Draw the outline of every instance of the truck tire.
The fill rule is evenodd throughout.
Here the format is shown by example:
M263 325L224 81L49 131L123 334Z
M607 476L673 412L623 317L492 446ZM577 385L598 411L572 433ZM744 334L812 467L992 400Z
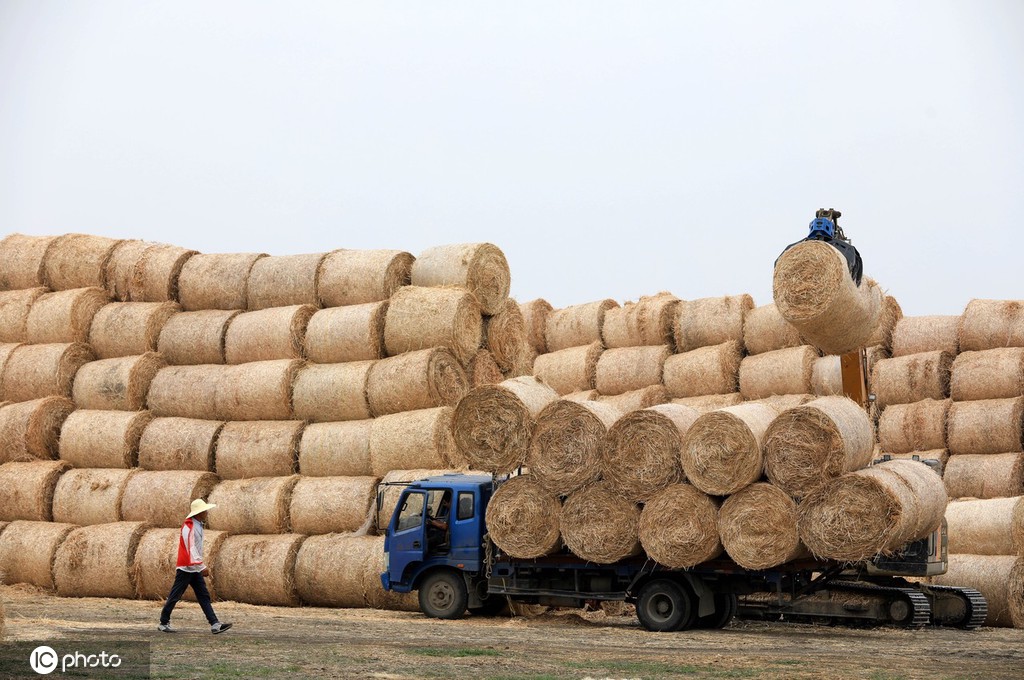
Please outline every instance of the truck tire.
M692 624L695 613L694 602L686 588L675 582L665 579L660 579L649 582L641 588L636 605L637 616L642 626L650 631L659 632L678 631Z
M465 582L461 575L450 570L439 570L426 575L419 588L419 602L421 611L429 617L443 619L457 619L463 616L466 610L468 599L468 593Z
M733 593L716 593L714 596L715 612L707 616L699 617L694 624L694 628L711 629L718 629L726 627L734 616L738 607L738 601L737 596Z

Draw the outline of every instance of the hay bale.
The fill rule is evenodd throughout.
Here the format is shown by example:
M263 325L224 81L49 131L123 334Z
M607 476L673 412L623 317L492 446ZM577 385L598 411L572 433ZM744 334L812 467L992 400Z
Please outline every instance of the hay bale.
M120 521L122 499L129 479L136 473L132 469L72 469L65 472L60 478L54 490L52 505L54 521L82 526L111 523Z
M137 594L133 568L136 549L147 527L146 523L129 521L95 525L78 528L69 533L56 552L53 569L54 578L57 594L63 597L105 597L132 598Z
M27 341L27 322L30 311L35 302L43 295L47 293L47 288L37 287L26 289L0 292L0 343L18 343Z
M946 421L951 402L947 400L935 400L929 399L911 404L892 405L882 411L878 425L878 437L882 450L888 453L899 453L946 448Z
M747 310L743 325L743 343L748 353L752 355L799 346L805 344L796 328L782 317L776 305L774 303Z
M73 402L63 397L48 397L25 402L13 403L0 407L0 462L21 461L56 458L58 454L58 444L61 428L74 408Z
M873 333L865 344L869 346L881 346L888 350L892 349L894 331L897 324L903 316L902 308L894 297L885 294L882 301L878 323Z
M614 300L606 299L587 303L579 304L550 312L545 323L545 342L549 353L557 352L568 348L574 348L602 342L601 332L606 312L619 306Z
M967 401L1016 397L1024 395L1024 347L1018 348L997 348L989 350L964 352L957 356L951 367L950 395L954 401Z
M664 386L659 384L631 391L618 395L600 395L596 400L612 406L621 413L627 413L637 410L648 408L656 405L668 403L669 399L668 393Z
M132 468L138 465L140 439L142 434L154 417L148 412L105 411L81 409L70 413L60 429L59 454L61 459L78 468Z
M604 351L598 359L595 378L595 386L602 395L613 396L655 385L661 385L665 361L671 354L669 346L618 347Z
M137 471L128 481L121 502L122 520L146 522L153 526L171 528L180 526L187 515L192 500L206 497L217 483L217 475L198 471Z
M684 352L707 346L717 345L731 341L743 343L743 329L746 313L755 306L750 295L742 295L706 298L682 302L677 309L677 317L674 324L674 334L677 351Z
M456 244L432 247L422 252L411 265L411 285L419 287L438 287L457 286L465 289L474 295L484 313L491 315L497 314L508 298L511 277L507 260L499 248L490 243Z
M909 528L911 538L905 539L907 541L927 536L942 523L948 500L940 474L920 461L901 459L896 459L882 463L887 466L911 488L918 500L919 506L915 522Z
M484 344L492 354L499 367L504 371L513 371L523 366L532 352L528 337L526 323L518 303L514 299L508 298L501 305L498 311L491 316L485 317L483 329Z
M764 404L750 403L730 407L700 415L688 430L681 443L681 463L688 481L705 493L722 496L734 493L760 479L763 474L762 444L766 431L778 414L773 408Z
M333 423L318 423L310 424L304 429L299 449L299 472L305 476L367 476L371 474L370 451L370 433L373 421L367 420Z
M544 408L559 398L555 391L535 378L526 376L507 380L495 385L476 388L459 401L453 415L453 430L455 446L472 468L498 474L507 474L524 463L527 456L535 420Z
M146 249L136 266L129 288L129 299L133 301L150 302L160 302L177 301L179 296L178 285L181 272L187 261L197 254L197 251L166 244L155 244Z
M318 287L318 297L324 307L331 307L362 304L387 300L400 288L410 284L412 264L415 258L407 252L395 250L334 250L326 256L321 266Z
M370 366L365 377L365 395L369 408L369 413L378 416L442 406L454 406L469 390L468 378L457 357L446 349L439 347L410 352L378 361Z
M988 454L1010 452L1019 452L1024 450L1024 397L952 403L947 415L947 447L951 454Z
M602 328L602 336L607 348L619 348L660 345L674 345L673 326L676 316L676 309L681 301L671 293L663 292L653 296L642 296L637 303L627 302L624 306L612 308L606 311Z
M192 311L212 309L227 310L243 310L247 308L247 287L249 275L255 263L267 255L251 253L223 254L209 254L199 253L189 258L182 267L178 281L179 302L186 311Z
M0 240L0 279L0 290L12 290L33 288L46 285L44 262L45 253L58 237L51 236L33 236L14 233Z
M185 418L171 417L167 418L153 418L145 428L140 438L138 452L138 467L149 470L191 470L209 472L214 470L215 445L225 422Z
M306 329L305 342L305 352L310 361L321 363L340 363L378 359L384 357L384 328L388 302L383 301L318 310L311 318Z
M297 419L317 422L360 420L372 417L367 399L367 378L375 361L362 361L339 364L308 364L298 371L293 390L293 406ZM453 359L453 363L461 370Z
M225 352L227 330L233 318L241 313L237 311L204 310L193 312L186 312L177 314L168 319L159 335L158 350L171 365L180 365L225 364L226 360Z
M150 242L133 239L122 241L116 245L106 266L104 286L110 298L120 301L129 301L131 297L131 289L137 267L147 249L155 245Z
M206 416L224 420L288 420L293 418L292 391L296 376L303 365L300 360L272 360L218 368L222 375L216 385L215 412Z
M797 394L793 395L774 395L754 401L770 406L780 413L788 409L798 406L802 406L819 397L808 394Z
M16 521L10 523L0 535L0 570L4 575L5 583L23 583L50 590L54 590L53 567L57 550L69 533L75 529L73 525L56 523L45 521Z
M307 305L320 306L317 292L320 268L327 255L326 253L263 257L256 261L249 273L247 285L247 304L249 310L259 310L297 305Z
M985 626L1024 628L1024 558L1016 556L961 555L950 554L946 574L931 577L932 584L973 588L982 593L988 603L988 612L985 622Z
M54 490L60 477L69 467L64 461L33 461L31 462L11 462L0 465L0 521L30 520L37 521L52 521L52 503Z
M134 411L144 409L150 386L158 372L166 366L162 357L153 351L141 355L93 361L81 367L75 377L72 393L76 406L85 409Z
M386 555L383 548L384 537L371 537L361 551L364 557L362 564L363 584L363 592L365 600L368 606L373 608L399 611L420 612L417 593L399 593L384 590L381 582L380 575L387 570Z
M943 351L955 356L959 350L960 315L935 315L925 316L902 317L897 323L893 333L892 344L892 356L903 356L934 351Z
M96 313L89 331L88 340L98 359L106 359L139 355L156 351L161 332L171 317L179 312L180 308L176 303L170 302L157 303L137 302L116 302L105 305Z
M60 291L90 287L104 287L106 282L106 271L108 263L115 249L122 240L82 234L66 234L57 238L47 249L43 260L45 283L51 290Z
M221 379L224 367L211 365L197 366L168 366L160 369L151 381L146 401L148 409L157 417L176 417L196 419L214 418L217 411L215 402L217 382Z
M1024 300L994 300L972 299L966 307L962 318L959 336L960 351L977 351L1002 347L1024 347Z
M874 440L872 424L866 412L853 401L845 397L832 396L819 398L804 405L782 412L769 426L762 439L765 471L770 481L796 498L804 497L826 482L845 473L865 467L872 459Z
M136 583L136 597L143 599L164 600L170 591L176 576L176 560L180 537L180 528L152 528L145 532L136 550L133 570ZM203 563L208 567L214 564L223 542L229 535L225 532L204 530L203 543ZM213 600L219 599L212 579L208 579L207 587ZM182 598L189 601L195 601L195 595L190 587Z
M695 409L700 413L704 413L721 408L737 405L743 403L743 396L738 392L733 393L696 396L671 399L671 403L687 406Z
M718 514L718 527L723 547L731 559L745 569L758 570L769 569L809 555L799 538L797 504L790 496L776 486L766 483L755 483L728 497L722 504Z
M403 490L409 483L448 473L454 471L441 469L415 469L413 470L393 470L382 477L378 487L379 507L375 507L374 526L382 533L389 525Z
M695 409L677 404L665 404L631 412L618 419L606 434L605 441L599 452L601 478L607 482L619 493L632 500L643 502L662 489L684 479L680 456L684 436L700 415Z
M443 347L450 349L464 365L475 355L481 344L483 323L478 304L471 294L460 289L447 289L407 286L400 289L392 296L386 313L384 335L386 352L390 356L428 348Z
M561 396L562 399L575 402L596 401L600 395L597 390L584 390L582 391L574 392Z
M470 361L466 369L467 381L471 389L487 385L494 385L503 381L505 377L490 351L481 349Z
M815 359L811 379L811 392L818 396L844 395L841 357L834 355L829 355Z
M382 416L373 420L370 432L370 455L371 471L374 476L383 476L392 470L424 468L440 469L460 466L462 461L457 453L452 428L454 409L448 406L439 407Z
M533 368L534 375L561 394L595 389L597 363L604 349L599 341L588 345L573 347L538 356L535 360Z
M938 351L885 359L877 362L873 367L870 383L871 389L876 395L876 403L881 407L893 404L911 403L927 399L946 399L949 395L950 370L953 358L950 354Z
M226 422L217 438L215 460L216 473L223 479L238 479L254 477L282 477L297 473L299 444L305 423L301 421L265 421L245 422Z
M301 477L293 489L289 511L292 531L308 535L350 532L358 531L365 523L375 504L378 477Z
M544 354L549 351L546 343L545 334L547 319L553 311L552 305L544 299L539 298L531 301L519 304L521 313L523 317L529 342L536 354Z
M704 347L667 357L664 364L663 381L670 396L674 398L682 398L735 392L738 387L738 375L742 354L739 342L731 341L722 344Z
M290 532L289 511L293 489L299 479L298 475L283 477L267 477L220 481L209 494L208 502L219 507L209 510L208 520L210 528L240 534L277 534Z
M544 488L554 495L564 496L596 481L600 474L600 454L607 431L623 413L611 405L599 401L577 402L559 400L550 403L538 413L527 459L527 465L530 471Z
M745 400L758 399L778 394L806 394L812 392L812 380L815 361L819 354L808 344L798 347L784 349L746 357L741 361L739 369L739 389Z
M721 554L722 547L717 526L718 502L688 484L674 484L660 491L645 504L639 520L639 539L647 555L663 566L674 568L688 568L707 561Z
M984 499L1024 495L1024 453L1003 453L1001 454L966 454L950 455L946 463L943 476L947 494L951 498L965 498L970 497Z
M212 571L214 583L219 597L225 600L232 600L254 604L282 606L297 606L299 602L294 576L297 554L306 537L296 534L286 534L278 536L262 536L244 535L227 537L222 544Z
M501 550L511 557L529 559L551 554L561 546L559 518L561 504L558 498L548 492L529 474L510 478L499 486L488 505L486 513L486 524L490 537Z
M878 346L867 347L865 352L866 366L866 370L869 378L875 366L880 360L891 358L891 354L884 347Z
M594 484L577 490L570 494L562 506L559 520L563 541L572 553L583 559L600 564L610 564L640 552L640 543L638 529L641 513L639 506L614 492L611 488L603 484Z
M1024 555L1024 496L1006 498L954 500L948 503L945 515L948 528L949 552L982 555Z
M87 342L91 325L95 315L108 301L106 292L99 288L79 288L43 294L34 301L27 317L25 338L28 343L36 344L51 343Z
M360 608L367 606L363 590L364 573L361 567L366 558L365 553L379 545L372 537L348 535L309 536L302 544L295 563L295 581L299 597L306 604L331 607Z
M310 305L298 305L242 313L230 319L225 338L225 359L228 364L237 364L278 359L302 359L306 327L316 308Z

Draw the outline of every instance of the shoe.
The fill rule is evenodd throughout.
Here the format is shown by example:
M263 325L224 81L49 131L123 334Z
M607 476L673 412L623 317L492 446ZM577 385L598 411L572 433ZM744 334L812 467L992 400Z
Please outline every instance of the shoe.
M157 629L161 632L168 633L176 633L177 629L172 628L169 624L159 624Z
M211 625L211 632L214 634L219 634L226 631L232 627L233 623L225 623L219 622Z

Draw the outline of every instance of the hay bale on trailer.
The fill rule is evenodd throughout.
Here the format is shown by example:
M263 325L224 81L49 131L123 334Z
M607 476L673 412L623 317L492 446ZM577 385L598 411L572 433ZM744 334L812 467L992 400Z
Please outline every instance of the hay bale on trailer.
M486 523L490 537L501 550L512 557L527 559L539 557L553 553L562 545L559 520L562 505L556 496L547 492L529 473L511 478L499 486L488 505L486 513Z
M772 303L767 305L752 308L746 312L743 325L743 343L748 353L752 355L799 346L805 344L796 328L783 318L776 305Z
M692 424L683 438L680 451L682 467L689 482L705 493L722 496L734 493L759 480L764 472L762 445L768 428L778 415L774 408L764 404L750 403L726 408L701 415Z
M66 471L59 479L54 491L52 504L54 521L82 526L111 523L121 521L121 508L123 496L128 482L136 471L129 469L72 469Z
M164 600L169 592L175 579L176 558L180 537L180 528L153 528L145 531L136 549L133 569L136 586L136 597L143 599ZM228 533L206 529L204 533L203 550L203 563L208 567L215 564L217 555ZM207 579L207 586L212 600L219 600L213 579ZM189 587L182 598L189 601L196 601L193 591Z
M808 551L800 541L798 527L798 507L796 502L781 489L771 484L760 482L751 485L726 498L719 509L718 518L718 528L724 549L737 564L746 569L756 570L769 569L808 555Z
M950 554L946 574L932 577L930 581L934 584L973 588L982 593L988 603L988 612L985 622L985 626L1024 628L1024 558L1016 556L963 555Z
M138 466L147 470L191 470L207 472L214 471L215 445L225 422L217 421L171 417L169 418L155 418L148 423L141 435L138 447Z
M607 311L620 306L614 300L606 299L592 302L579 304L556 310L549 313L545 322L545 343L549 353L570 348L575 348L602 342L602 328Z
M230 323L241 311L203 310L201 311L179 313L169 318L160 333L158 343L158 350L170 365L189 365L222 364L226 363L226 335Z
M443 287L454 286L466 289L475 297L484 313L491 315L497 314L508 297L511 277L508 263L502 251L495 245L487 243L445 245L429 248L421 253L411 265L411 281L413 286L424 287Z
M878 425L878 436L882 451L889 453L902 453L946 448L946 429L947 415L951 404L950 400L939 400L927 399L910 404L901 404L889 406L882 411Z
M386 356L384 348L384 330L388 301L369 303L322 309L313 314L306 328L305 343L306 356L311 361L321 363L340 363L380 359Z
M949 548L950 553L982 555L1024 555L1024 496L1004 498L952 500L947 506L945 516L948 526Z
M118 239L72 233L58 237L46 251L43 260L45 283L51 290L60 291L90 287L104 288L106 281L107 266L115 249L122 241Z
M245 310L247 306L247 287L249 275L255 263L267 255L254 253L210 254L199 253L189 258L184 264L179 275L178 282L179 301L185 311L194 311L211 309L228 310Z
M454 409L445 406L382 416L373 420L370 431L370 453L371 471L374 476L383 476L392 470L424 468L436 469L460 467L463 462L457 452L452 429Z
M681 302L677 307L677 314L673 329L676 349L680 352L690 351L701 347L717 345L732 341L743 343L743 324L747 313L755 307L751 295L741 295L705 298Z
M358 531L367 521L375 506L378 477L300 477L292 492L289 513L292 532L310 535L351 532Z
M290 531L289 511L293 489L299 479L298 475L284 477L255 478L220 481L209 494L208 502L219 506L209 511L209 528L237 534L281 534Z
M685 568L697 565L721 554L722 547L717 526L718 502L689 484L674 484L663 489L645 503L639 519L638 529L640 541L646 553L659 564L674 568Z
M45 253L58 237L52 236L33 236L15 233L0 240L0 276L0 290L13 290L33 288L46 285L44 261Z
M606 311L602 329L602 337L607 347L614 348L666 345L670 346L674 345L673 328L680 299L670 293L663 292L656 295L642 297L636 302L627 302L621 307L612 308Z
M401 287L409 285L411 280L411 268L415 258L407 252L395 250L334 250L326 256L321 266L318 287L318 297L324 307L354 305L387 300Z
M745 357L739 365L739 389L745 400L759 399L780 394L807 394L813 392L813 374L815 362L819 355L809 344L798 347L783 349Z
M148 352L142 355L98 360L83 365L76 374L73 385L72 396L77 407L85 409L105 410L137 411L145 408L150 387L157 373L167 365L158 353Z
M641 515L640 506L619 495L609 486L600 483L581 488L571 493L563 504L559 518L563 541L572 553L583 559L600 564L610 564L640 552L639 525Z
M196 251L168 244L157 243L146 249L136 266L129 288L129 299L133 301L150 302L160 302L177 301L179 297L178 285L181 272L188 260L198 253Z
M369 407L364 417L379 416L442 406L454 406L464 397L469 388L468 378L458 358L443 346L430 349L412 351L375 362L369 367L365 379L365 397Z
M943 479L949 498L975 498L986 499L1024 495L1024 453L1002 453L1000 454L966 454L950 455L944 470Z
M596 400L611 406L621 413L626 413L670 402L668 392L663 385L658 384L627 392L617 395L599 395Z
M19 403L9 403L0 407L0 462L21 461L56 458L58 454L58 444L61 427L74 409L73 402L63 397L48 397Z
M537 415L526 463L530 471L544 488L555 495L563 496L596 482L600 474L600 454L608 428L612 427L622 414L617 408L598 401L576 402L558 400L549 404Z
M224 424L217 439L215 458L216 473L223 479L239 479L255 477L285 477L298 472L298 457L299 445L305 425L304 421L235 421Z
M0 521L30 520L47 522L52 521L52 506L54 491L60 477L69 467L64 461L34 461L32 462L11 462L0 465Z
M950 373L953 357L946 352L936 351L881 360L873 366L871 377L871 386L876 395L876 403L881 407L896 404L912 403L926 399L946 399L949 395Z
M206 497L218 482L217 476L210 473L195 471L137 471L127 482L121 502L121 516L126 521L134 521L145 522L152 526L169 528L180 527L188 513L192 500Z
M671 399L671 403L687 406L695 409L700 413L704 413L721 408L738 405L744 402L742 395L738 392L726 394L720 394L678 398Z
M263 257L256 261L249 273L247 285L247 309L254 310L287 307L294 305L308 305L319 306L318 282L321 265L326 257L326 253Z
M333 423L311 423L304 429L299 449L299 472L305 476L370 476L372 469L370 459L370 436L372 420L362 420Z
M737 392L739 371L742 355L742 351L738 342L731 341L717 345L703 347L680 354L669 356L664 362L663 381L670 396L674 398L681 398Z
M893 333L892 348L892 356L896 357L935 351L943 351L955 356L959 350L960 315L934 315L924 316L903 317L897 323Z
M26 319L26 342L33 344L80 342L84 343L88 341L90 328L95 315L109 301L106 293L103 289L93 287L59 291L41 295L34 301Z
M951 365L950 396L955 401L966 401L1017 397L1024 395L1024 347L998 348L981 351L967 351L958 355Z
M545 336L547 319L554 310L551 304L544 299L538 298L531 301L519 304L520 310L523 317L529 343L536 355L544 354L549 351L547 345Z
M298 371L293 390L293 406L296 418L313 422L328 422L366 419L372 417L367 398L367 383L374 361L361 361L338 364L308 364Z
M0 572L4 573L6 584L24 583L48 590L54 590L53 568L57 550L75 526L46 521L13 521L0 534Z
M230 320L225 337L225 359L227 364L237 364L278 359L298 359L303 357L304 340L307 325L316 309L313 305L297 305L289 307L281 307L241 313Z
M577 347L571 347L536 357L533 368L534 375L562 395L580 391L591 390L595 387L597 363L604 349L599 341Z
M140 440L143 432L154 418L149 412L105 411L80 409L70 413L60 429L59 452L60 458L76 468L117 468L128 469L138 466Z
M953 402L949 409L947 419L947 447L951 454L989 454L1024 451L1024 397L963 402Z
M961 351L977 351L1002 347L1024 347L1024 300L995 300L973 299L968 304L962 317L959 339Z
M18 343L27 341L27 323L30 311L35 302L43 295L47 293L47 289L42 287L0 292L0 343Z
M407 286L397 290L390 300L385 319L384 339L387 355L392 356L413 351L438 347L448 348L464 365L474 356L482 343L483 321L478 303L471 293L460 289L427 288L414 286Z
M661 385L664 365L671 352L669 346L643 346L618 348L605 350L598 359L595 377L595 387L602 395L613 396L655 385Z
M53 571L57 594L64 597L101 597L134 598L136 593L135 574L133 568L136 549L147 528L146 523L129 521L80 527L69 533L56 552Z
M297 606L299 601L295 580L295 565L299 550L306 537L294 533L274 536L246 535L229 535L222 543L212 571L214 584L220 598L255 604L282 606Z
M174 302L116 302L105 305L96 313L89 331L88 341L99 359L107 359L147 354L157 350L161 332L171 317L180 312L180 307Z

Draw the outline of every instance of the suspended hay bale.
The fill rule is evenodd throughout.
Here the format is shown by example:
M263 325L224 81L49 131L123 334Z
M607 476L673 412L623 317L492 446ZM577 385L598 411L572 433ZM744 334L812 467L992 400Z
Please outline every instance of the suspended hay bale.
M929 399L914 403L889 406L882 411L878 426L878 437L882 450L888 453L900 453L933 449L944 449L946 445L946 421L951 402L947 400L935 400Z
M564 496L596 481L600 474L600 454L607 431L623 413L615 407L599 401L577 402L560 400L549 403L536 417L536 421L527 459L528 468L542 486L554 495Z
M5 584L23 583L50 590L54 590L53 567L57 550L69 533L77 527L72 525L38 521L16 521L9 524L0 535L0 570L4 575Z
M12 290L33 288L46 285L44 262L45 253L58 237L50 236L32 236L14 233L0 240L0 277L0 290Z
M595 388L604 395L613 396L655 385L661 385L665 361L671 354L669 346L645 346L608 349L602 353L597 363L595 379Z
M409 352L375 362L368 370L365 380L365 394L371 414L378 416L441 406L454 406L469 390L468 378L457 357L444 347L429 349Z
M376 477L304 477L299 479L291 494L290 515L292 531L307 535L352 532L359 530L365 522L375 503L377 485L380 479Z
M676 398L672 399L670 403L688 406L695 409L700 413L704 413L729 406L734 406L743 403L743 396L738 392L726 394L705 395L692 397Z
M798 346L805 344L796 328L782 317L776 305L772 303L764 306L752 308L746 312L743 325L743 342L748 353L752 355Z
M700 347L716 345L731 341L743 343L743 327L746 313L755 306L750 295L742 295L706 298L683 302L678 305L674 329L674 334L677 351L682 352L694 350Z
M597 390L584 390L582 391L574 392L560 396L564 400L576 402L596 401L600 395Z
M903 316L902 308L894 297L887 295L883 297L878 323L874 332L865 344L871 346L881 346L891 351L895 327Z
M59 454L61 459L78 468L132 468L138 465L140 439L142 434L153 418L149 412L103 411L82 409L70 413L60 429Z
M292 390L296 376L303 365L299 360L272 360L225 367L221 370L221 377L216 386L215 402L216 408L212 417L225 420L288 420L294 417L292 405Z
M637 303L627 302L624 306L612 308L606 311L602 329L602 336L607 348L621 348L654 345L674 345L673 326L676 316L677 307L681 301L670 293L664 292L654 296L643 296Z
M131 288L138 265L146 250L155 245L150 242L139 240L131 239L122 241L116 245L106 266L104 286L110 298L120 301L131 301Z
M26 341L33 344L80 342L87 342L93 318L96 314L108 301L106 292L99 288L80 288L43 294L34 301L26 320Z
M43 261L44 267L45 284L54 291L60 291L90 287L104 287L106 280L106 268L115 249L121 240L82 234L67 234L57 238L47 250Z
M769 426L762 440L765 471L770 481L796 498L804 497L826 482L844 473L862 468L870 463L873 451L874 435L872 424L866 412L851 399L834 396L819 398L805 405L782 412Z
M265 257L256 261L249 273L247 285L248 310L257 310L286 307L296 305L320 305L317 292L320 267L327 255L326 253L311 254Z
M973 588L982 593L989 605L985 626L1024 628L1024 558L1016 556L965 555L950 554L946 573L932 577L932 584Z
M217 411L215 402L217 382L221 379L224 367L211 365L197 366L168 366L159 370L152 380L147 395L147 406L156 417L176 417L197 419L214 418Z
M88 340L98 358L104 359L140 355L157 350L159 337L168 320L181 309L176 303L116 302L104 306L95 314L89 333Z
M499 367L504 371L511 371L524 365L532 350L528 337L526 323L518 303L514 299L508 298L501 304L500 308L495 314L484 319L484 344L492 354Z
M265 254L244 253L230 254L205 254L201 253L193 256L184 263L178 279L179 301L186 311L193 311L210 309L229 310L244 310L247 306L247 286L249 275L256 261L266 256Z
M228 364L237 364L278 359L296 359L302 357L306 327L316 308L311 305L289 306L242 313L235 317L229 322L225 338L225 359Z
M553 553L561 546L559 519L561 504L558 498L547 492L530 474L510 478L500 485L488 505L486 513L486 523L490 537L502 551L512 557L527 559L539 557Z
M282 477L296 473L298 469L298 450L304 426L304 421L266 421L244 422L226 422L217 438L215 464L217 474L223 479L238 479L254 477Z
M419 612L418 598L416 593L399 593L384 590L380 578L380 574L387 570L386 555L383 548L384 537L372 537L372 542L368 539L360 550L364 558L362 565L364 599L369 607L388 610Z
M402 492L409 483L448 473L453 471L441 469L416 469L412 470L393 470L382 477L378 487L379 507L375 507L375 518L374 525L382 532L387 528L396 508Z
M632 500L643 502L662 489L684 479L680 456L684 436L700 415L695 409L677 404L664 404L632 412L618 419L608 431L604 443L599 452L601 478L619 493Z
M158 527L180 527L188 513L191 502L195 499L206 497L218 482L217 476L210 473L195 471L139 471L129 479L122 498L121 509L123 519L127 521L142 521Z
M244 535L227 537L222 544L212 571L214 583L219 597L224 600L232 600L254 604L282 606L295 606L299 604L294 575L297 555L305 537L297 534L287 534L278 536L262 536Z
M778 394L806 394L812 392L813 385L812 380L815 361L819 354L808 344L799 347L777 350L743 358L739 368L739 387L744 399L758 399Z
M437 347L449 348L461 363L466 363L475 355L481 344L483 324L479 306L471 294L460 289L425 288L412 286L407 286L398 290L391 299L386 313L384 335L387 355L392 356L407 352Z
M798 406L802 406L818 398L814 395L806 394L797 394L793 395L772 395L755 401L770 406L780 413L788 409Z
M209 511L209 528L240 534L278 534L290 531L289 510L293 488L300 478L296 475L285 477L267 477L220 481L209 494L208 502L219 506Z
M423 251L411 265L411 284L418 287L437 287L456 286L466 289L474 295L484 313L491 315L497 314L508 297L511 277L507 260L499 248L491 243L438 245Z
M352 608L361 608L367 606L363 590L364 575L362 565L366 558L365 553L379 545L373 537L348 535L309 536L302 544L295 563L295 581L299 597L304 603L321 606Z
M722 550L717 524L718 502L688 484L673 484L659 492L645 504L639 520L639 533L640 541L647 555L664 566L676 568L688 568L707 561L721 554Z
M198 252L168 244L156 244L146 249L136 266L129 288L129 299L133 301L157 302L178 301L178 285L181 272L186 262Z
M595 342L588 345L573 347L538 356L535 360L533 368L534 375L561 394L594 389L595 385L597 364L603 350L601 343Z
M989 350L963 352L954 360L951 370L950 395L954 401L964 401L1007 398L1024 395L1024 347L1015 348L997 348Z
M546 323L549 316L553 311L552 305L544 299L539 298L528 302L518 304L523 317L529 342L536 354L544 354L548 352L545 336Z
M409 253L396 250L334 250L326 256L321 266L318 287L318 296L323 306L330 307L360 304L387 300L400 288L410 284L412 264L415 258Z
M52 503L54 490L60 477L69 467L64 461L33 461L31 462L12 462L0 465L0 521L28 520L39 521L52 521Z
M960 351L977 351L1002 347L1024 347L1024 300L993 300L973 299L968 304L962 317L959 337Z
M205 310L177 314L168 319L159 336L158 349L170 365L180 365L222 364L226 363L225 351L227 330L231 322L241 312L235 311Z
M610 299L606 299L587 303L579 304L553 311L548 314L545 324L545 341L548 353L602 342L601 330L607 310L619 307L618 303Z
M496 385L505 379L501 370L490 351L481 349L470 361L466 370L468 384L471 389L487 385Z
M402 469L459 467L463 461L457 453L452 428L454 409L446 406L382 416L373 420L370 432L370 453L371 471L374 476L382 476L393 470Z
M941 524L948 501L941 475L920 461L901 459L895 459L883 463L913 490L918 504L918 511L915 522L909 527L911 538L904 539L907 541L926 536Z
M952 363L952 356L946 352L936 351L887 359L876 362L871 375L871 389L876 395L876 403L881 407L893 404L911 403L925 399L946 399L949 395L950 370Z
M296 418L316 422L359 420L371 417L366 390L367 378L375 361L362 361L339 364L310 364L303 367L297 374L293 391L293 404Z
M121 503L129 479L136 473L132 469L72 469L65 472L60 478L55 488L52 503L54 521L83 526L116 522L121 521Z
M495 385L476 388L459 401L453 415L453 429L455 445L472 468L499 474L509 473L524 463L528 453L535 420L544 408L559 398L555 391L535 378L526 376L507 380Z
M892 356L902 356L935 351L943 351L955 356L959 350L960 315L941 315L939 316L923 316L903 317L897 323L892 338Z
M367 476L371 474L370 451L370 433L373 421L367 420L333 423L318 423L310 424L304 429L299 449L299 472L305 476Z
M559 518L562 536L566 546L574 554L586 560L600 564L610 564L640 552L638 528L641 514L639 506L619 495L603 483L575 490L564 502Z
M138 467L149 470L191 470L209 472L214 471L214 455L216 442L224 425L222 421L170 417L168 418L156 418L150 421L143 431L139 442Z
M951 498L966 498L970 497L985 499L1024 495L1024 453L1003 453L1001 454L968 454L950 455L946 463L943 476L947 494Z
M688 481L705 493L722 496L734 493L760 479L763 474L762 442L768 427L778 414L772 407L757 403L749 403L726 408L700 415L688 430L681 443L681 463Z
M739 370L742 354L739 343L731 341L718 345L703 347L680 354L669 356L664 363L663 380L670 397L679 398L731 393L737 391Z
M47 293L47 288L38 287L26 289L0 292L0 343L18 343L27 341L27 322L30 311L35 302L43 295Z
M814 360L811 382L812 392L818 396L844 395L842 372L841 357L834 355L828 355Z
M980 555L1024 555L1024 496L1007 498L954 500L948 503L945 515L948 527L949 552Z
M1019 452L1024 450L1024 397L1008 399L996 399L966 402L952 402L947 417L947 447L951 454L986 454L1010 452Z
M180 528L152 528L145 532L136 550L133 570L136 583L136 597L143 599L164 600L170 591L176 576L176 560L180 537ZM208 567L214 564L220 549L228 533L204 529L203 544L203 563ZM207 587L213 600L219 600L212 579L207 579ZM182 598L193 602L196 598L193 591L189 587Z
M12 403L0 408L0 462L17 461L30 461L36 459L51 459L57 457L61 427L74 409L73 402L63 397L47 397L26 402Z
M784 491L768 483L755 483L730 496L722 503L718 516L718 527L724 549L737 564L746 569L756 570L769 569L808 555L808 552L799 539L797 504Z
M84 365L75 376L72 395L76 405L83 409L132 411L144 409L150 386L156 374L167 365L159 354L151 352L136 356L97 360Z
M340 363L378 359L384 357L384 328L388 302L382 301L319 310L310 318L305 337L305 352L309 360L320 363Z
M105 597L132 598L137 593L133 570L136 549L147 527L146 523L129 521L95 525L75 529L69 534L56 551L53 569L56 592L63 597Z
M622 414L669 402L668 393L664 386L659 384L631 391L618 395L602 395L598 397L597 401L605 403L613 407Z

